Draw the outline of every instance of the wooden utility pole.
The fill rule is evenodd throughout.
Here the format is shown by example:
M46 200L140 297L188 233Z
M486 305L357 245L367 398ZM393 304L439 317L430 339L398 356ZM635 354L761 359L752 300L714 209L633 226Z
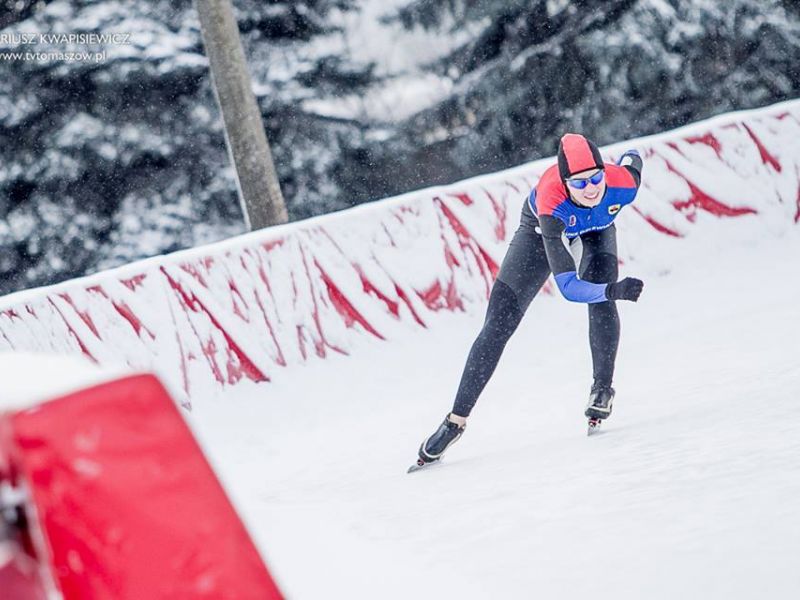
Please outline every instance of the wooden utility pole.
M231 0L195 0L200 20L203 39L209 61L215 95L222 114L227 147L234 167L239 197L248 227L253 230L276 224L285 223L288 219L287 212L267 140L260 112L253 92Z

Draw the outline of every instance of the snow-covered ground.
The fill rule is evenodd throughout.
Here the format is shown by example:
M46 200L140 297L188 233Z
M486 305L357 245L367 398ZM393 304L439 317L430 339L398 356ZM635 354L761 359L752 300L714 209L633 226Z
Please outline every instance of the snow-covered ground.
M438 467L407 475L420 441L436 427L450 407L466 354L484 316L479 312L441 315L431 328L388 343L365 338L351 355L280 370L271 384L242 384L223 395L196 399L190 420L286 595L291 598L586 598L771 598L795 598L800 581L800 373L800 283L795 262L800 255L798 228L757 241L758 220L740 219L680 242L683 249L666 275L656 276L626 264L623 275L644 275L645 290L639 304L620 303L623 331L617 371L615 411L600 435L587 438L582 414L590 381L586 308L554 297L536 298L472 416L465 435Z

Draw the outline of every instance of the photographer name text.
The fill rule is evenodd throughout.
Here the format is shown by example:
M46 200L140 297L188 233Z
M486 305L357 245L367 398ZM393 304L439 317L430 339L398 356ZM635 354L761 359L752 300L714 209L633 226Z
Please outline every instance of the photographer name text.
M100 33L0 33L0 44L17 46L22 45L33 45L37 44L62 45L125 45L130 44L131 33L110 33L106 34Z

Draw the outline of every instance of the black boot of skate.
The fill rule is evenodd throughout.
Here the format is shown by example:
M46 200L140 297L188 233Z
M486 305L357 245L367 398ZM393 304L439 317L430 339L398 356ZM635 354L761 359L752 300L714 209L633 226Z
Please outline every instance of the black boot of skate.
M603 420L610 416L615 393L614 389L609 386L605 386L594 384L590 393L589 402L584 415L589 418L588 427L588 435L591 435L598 430Z
M613 400L615 395L615 391L612 387L595 384L592 387L588 404L584 415L592 420L592 418L601 420L606 418L611 415Z
M410 472L417 470L440 460L446 450L458 440L464 432L466 425L459 425L446 418L434 433L423 441L420 447L416 464L409 469Z

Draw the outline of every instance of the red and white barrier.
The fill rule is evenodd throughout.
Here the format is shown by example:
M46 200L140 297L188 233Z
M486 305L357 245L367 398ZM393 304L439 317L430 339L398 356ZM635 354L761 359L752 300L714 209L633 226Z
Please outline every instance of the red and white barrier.
M93 276L5 297L0 303L0 349L84 354L101 365L124 364L139 370L156 370L189 398L194 390L235 384L243 379L268 381L277 368L332 354L349 354L360 337L390 339L399 328L427 327L438 311L482 309L508 242L518 222L521 203L552 159L439 188L432 188L318 218L248 234L220 243L143 261ZM771 229L794 228L800 219L800 102L794 101L760 110L730 114L669 133L606 147L605 158L612 159L631 146L640 150L646 162L641 194L631 209L618 219L631 243L620 250L623 261L646 261L651 240L662 237L677 241L703 227L733 219L757 219Z
M167 391L154 376L143 374L116 378L30 407L0 414L0 485L11 485L24 495L28 525L16 525L13 536L0 535L0 596L24 600L48 597L67 600L116 599L278 599L282 597L244 527Z

